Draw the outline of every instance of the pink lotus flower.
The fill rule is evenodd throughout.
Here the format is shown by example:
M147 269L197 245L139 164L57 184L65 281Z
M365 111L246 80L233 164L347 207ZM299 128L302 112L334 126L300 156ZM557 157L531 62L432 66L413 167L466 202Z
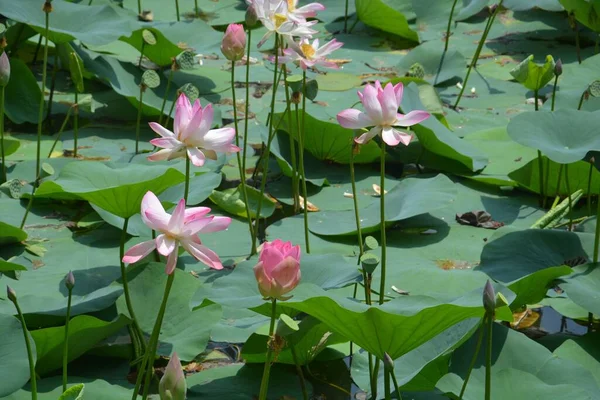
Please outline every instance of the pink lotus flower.
M159 383L159 391L160 399L181 400L185 400L186 398L187 385L180 360L175 352L174 352L165 370L165 372Z
M221 44L221 50L224 56L229 60L234 62L240 60L244 57L246 45L246 34L242 25L238 24L230 24L227 28Z
M369 131L355 139L355 143L364 144L379 134L385 143L391 146L395 146L401 143L408 145L412 139L412 135L393 128L399 126L408 127L418 124L431 116L428 112L419 110L412 111L405 115L397 112L403 96L403 84L399 83L394 86L389 82L383 89L379 81L375 81L375 86L367 85L362 94L359 90L358 95L366 112L362 112L355 109L346 109L337 115L338 122L342 126L349 129L360 129L368 127L372 127Z
M287 0L288 10L288 15L291 20L299 22L303 22L306 21L306 18L312 18L316 17L318 11L322 11L325 10L325 6L320 3L310 3L302 7L298 7L299 0Z
M141 217L145 224L152 229L161 233L155 239L137 244L129 249L123 257L123 262L127 264L134 263L142 259L155 249L164 256L168 256L165 272L169 274L173 273L177 263L178 251L180 245L191 255L211 268L216 269L222 269L223 267L218 255L207 247L203 246L197 234L221 231L227 229L231 221L229 217L211 216L206 215L212 210L207 207L195 207L185 210L185 199L180 200L171 216L167 213L154 193L148 191L143 198L141 205Z
M250 6L254 8L259 19L267 30L267 32L256 46L260 48L272 34L277 33L289 41L294 36L303 36L312 37L317 31L310 28L319 21L306 21L306 19L301 17L302 14L309 11L303 10L300 14L293 12L289 11L288 1L283 0L251 0ZM292 0L290 0L290 4L294 4Z
M193 107L184 93L177 99L173 132L154 122L149 123L152 130L162 137L149 141L154 145L163 149L147 157L152 161L170 160L187 156L195 166L203 166L206 158L216 159L216 152L229 153L237 152L241 149L231 143L236 134L233 128L210 129L212 125L214 112L211 103L203 109L199 101L195 101Z
M290 48L284 50L284 55L278 59L281 64L287 63L291 61L298 62L302 69L306 70L307 69L319 65L329 68L335 69L339 69L338 65L333 62L327 60L326 56L343 46L343 42L339 42L335 39L320 47L319 46L319 39L315 39L311 45L308 38L303 38L299 43L291 42L290 44Z
M274 242L264 242L259 258L259 263L254 267L254 271L260 293L266 298L272 298L280 300L286 300L291 297L284 297L284 295L294 289L298 284L301 278L300 265L300 246L292 246L291 242L284 242L277 238Z

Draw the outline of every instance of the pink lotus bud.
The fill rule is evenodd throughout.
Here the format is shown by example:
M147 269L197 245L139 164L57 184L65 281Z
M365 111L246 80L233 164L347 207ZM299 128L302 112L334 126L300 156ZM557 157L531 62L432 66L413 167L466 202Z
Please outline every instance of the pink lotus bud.
M4 51L0 57L0 87L4 87L8 84L10 77L10 72L11 72L9 59L6 53Z
M246 46L246 34L242 25L238 24L230 24L227 28L221 44L221 50L224 56L229 60L234 62L242 59L244 55Z
M165 370L165 373L159 383L159 392L161 400L185 400L187 388L185 377L180 361L176 353L174 352Z
M73 274L72 271L69 271L65 278L65 286L70 290L74 287L75 283L75 279Z
M11 287L7 286L7 297L12 303L16 302L16 292Z
M266 298L271 298L281 300L286 300L291 297L284 297L284 295L294 289L298 284L301 278L300 265L300 246L292 246L291 242L284 242L279 239L274 240L276 241L264 243L259 258L259 263L254 267L254 271L260 293Z
M487 281L484 288L483 295L483 304L485 309L487 313L493 313L496 307L496 294L494 289L489 279Z

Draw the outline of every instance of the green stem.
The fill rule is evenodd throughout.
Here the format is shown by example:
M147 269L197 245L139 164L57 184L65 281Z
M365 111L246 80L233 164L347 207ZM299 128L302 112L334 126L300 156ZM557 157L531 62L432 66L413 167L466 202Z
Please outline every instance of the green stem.
M595 43L595 51L594 49L595 54L598 54L600 51L600 34L598 34Z
M544 189L543 189L545 194L546 194L543 199L543 203L541 207L546 208L546 202L548 198L549 188L548 189L549 184L550 170L550 159L546 158L545 168L546 174L545 173Z
M68 347L69 327L71 307L72 295L72 288L68 288L68 298L66 315L65 326L64 344L63 353L63 367L62 374L63 394L67 388L67 382L68 374L67 370L68 360Z
M573 225L573 217L572 213L573 211L572 206L571 193L569 181L568 170L568 164L565 164L565 181L566 187L569 203L569 231L572 231Z
M245 176L246 170L247 142L249 131L248 127L249 119L248 115L249 111L249 104L250 88L249 84L250 68L250 61L251 39L252 29L247 29L247 49L245 82L246 86L244 112L244 133L242 153L242 168L243 173L242 178L242 182L245 186L246 182ZM248 212L248 218L251 235L251 256L257 253L255 233L252 224L252 218Z
M542 153L539 149L537 152L538 157L539 177L540 199L540 205L543 206L545 201L544 182L544 174ZM535 111L539 111L538 101L539 95L539 91L535 89L534 94L534 99L535 103L534 105Z
M141 66L144 54L145 45L145 41L143 40L142 40L142 44L140 52L140 56L138 64L138 68L141 68Z
M254 243L254 230L252 226L252 220L250 212L249 203L246 186L245 171L241 156L246 154L239 151L236 153L239 170L241 182L240 183L242 193L244 201L244 204L248 226L250 232L251 242ZM240 135L238 123L237 106L235 87L235 62L232 62L231 77L231 85L233 105L235 135L235 140L236 146L240 147L240 142L239 137Z
M175 271L169 275L166 283L163 297L151 336L149 344L146 353L146 367L144 387L143 396L143 400L147 399L148 395L153 372L153 362L156 355L159 339L160 331L163 321L168 301L168 299L173 283L175 275Z
M304 400L308 400L308 393L304 376L301 365L299 364L295 347L292 343L290 347L292 355L296 368L297 373L299 378L301 388Z
M489 314L487 316L488 331L487 334L486 358L485 381L485 400L491 400L491 374L492 352L492 333L494 321L493 315Z
M78 105L78 94L79 93L75 92L75 101L73 106L74 108L74 140L74 150L73 157L77 159L78 149L78 116L79 112Z
M190 160L188 156L186 156L186 172L185 179L184 196L185 204L187 205L189 191L190 171Z
M21 323L28 357L30 374L31 400L37 400L37 387L34 357L30 341L30 337L27 328L23 314L21 309L16 298L15 298L13 302L17 311L19 319Z
M54 58L54 62L51 79L50 91L48 101L48 105L46 113L46 121L51 122L51 117L53 102L53 98L55 90L57 71L58 73L58 53L56 50ZM47 123L48 126L51 126L51 124Z
M359 252L358 263L360 266L360 260L364 252L364 247L362 235L362 230L360 222L359 212L358 205L358 199L357 197L358 193L356 189L355 171L354 164L354 144L351 149L350 162L350 170L351 184L353 199L354 210L358 241L359 247Z
M45 87L47 76L48 46L49 24L49 13L45 12L45 23L44 46L44 55L42 71L41 94L38 117L37 134L36 164L36 181L33 186L37 186L37 179L40 175L41 143L42 128L44 115L45 95Z
M576 51L579 65L580 64L582 63L580 42L579 31L576 20L574 19L575 40L576 42Z
M592 177L594 166L594 165L591 161L590 163L588 175L587 196L587 203L588 215L591 215L592 213L591 199L592 195L591 190Z
M445 44L444 51L447 51L448 49L450 37L450 32L452 19L456 5L458 0L454 0L453 5L452 5L448 21L446 35L446 39Z
M198 1L196 0L194 0L195 6L195 16L198 17L199 13Z
M495 18L501 7L503 0L501 0L493 13L489 18L478 46L470 64L469 65L467 73L464 80L462 84L463 85L458 97L453 107L455 109L457 108L468 82L471 71L476 65L479 58L480 54Z
M267 353L260 389L259 400L266 400L267 397L269 380L271 364L273 352L273 347L271 341L273 338L276 316L276 299L272 299L271 319L270 323L269 334L269 340Z
M142 105L144 89L144 84L142 81L140 84L139 102L138 106L138 110L136 122L136 137L135 150L135 154L139 154L139 143L140 131L140 127L142 112Z
M304 197L304 205L303 210L305 237L305 247L306 253L310 253L309 234L310 236L308 221L308 199L305 170L304 161L304 146L306 123L305 125L306 113L306 93L302 93L302 130L298 136L299 140L299 164L301 176L303 197ZM306 70L303 70L303 91L306 92Z
M138 15L141 15L142 11L141 0L139 0L137 1L138 9ZM91 4L91 1L90 2Z
M472 358L466 375L461 390L459 397L459 400L462 400L464 394L477 358L482 344L483 339L483 335L485 327L485 317L479 329L479 332L476 345L475 351Z
M66 126L70 117L71 113L73 107L69 107L69 108L61 126L61 127L49 152L47 157L50 158L60 137Z
M290 111L288 114L288 126L290 145L292 176L292 189L294 208L294 214L298 212L300 206L299 199L298 175L295 144L295 139L292 133L292 115ZM282 65L283 73L285 94L287 107L291 108L291 103L288 89L289 87L287 80L287 68L285 64ZM297 135L299 138L300 132L298 128ZM299 106L295 103L296 111ZM297 126L299 126L299 121L297 121ZM296 118L298 117L298 113L296 113Z
M346 33L348 32L347 27L348 18L349 4L349 0L345 0L345 11L344 28L344 33Z
M371 398L372 400L376 400L378 399L377 394L378 390L377 386L379 370L381 362L378 358L374 357L374 363L373 374L371 377Z
M577 110L581 110L583 103L585 99L587 92L588 94L588 89L586 89L582 94L580 98L580 100L578 104Z
M562 176L564 164L560 164L559 167L558 177L557 181L556 194L557 199L560 195L560 187L562 183Z
M0 147L2 168L1 183L8 181L7 180L7 171L5 157L4 129L4 106L5 92L5 88L3 85L0 89Z
M178 23L180 20L179 3L178 0L175 0L175 3L177 18Z
M384 300L386 284L386 261L387 257L386 238L385 202L385 170L386 148L385 142L381 140L380 172L380 221L381 243L381 276L380 283L379 304L383 304Z
M598 199L596 219L595 240L594 245L593 262L596 263L598 262L600 245L600 222L599 224L600 218L600 198Z
M156 248L153 252L154 256L154 261L156 262L160 262L160 257L157 249ZM151 232L152 241L156 239L156 231L153 229Z
M259 236L260 216L266 183L271 142L274 135L273 129L274 121L275 105L278 82L277 75L279 55L279 36L276 32L275 37L275 59L272 92L272 96L270 108L269 125L269 131L268 142L264 154L262 162L262 175L260 195L259 195L256 213L255 230L254 238L257 240Z
M390 371L390 373L396 394L398 400L402 400L402 398L397 379L393 371Z
M553 88L552 98L551 105L551 111L554 111L555 107L556 94L558 78L560 76L556 75L555 78Z
M164 127L168 129L168 124L169 126L171 116L173 113L174 108L176 103L176 100L172 102L170 110L166 118L165 122Z
M384 386L385 400L391 400L391 383L389 371L384 371Z
M162 124L162 120L164 115L164 110L166 106L167 96L168 98L171 82L173 77L174 71L172 67L167 81L167 83L165 93L161 107L161 109L158 124Z

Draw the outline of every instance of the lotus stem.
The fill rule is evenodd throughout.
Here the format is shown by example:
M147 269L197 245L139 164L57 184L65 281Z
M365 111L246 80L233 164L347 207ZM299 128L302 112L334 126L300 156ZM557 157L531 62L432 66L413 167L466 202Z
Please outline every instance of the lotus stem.
M48 102L48 105L46 113L46 118L49 123L50 121L51 115L53 102L54 90L55 92L56 77L58 70L58 52L56 52L54 58L54 63L52 72L50 90ZM50 124L46 124L50 126L52 125ZM50 132L51 134L51 130L49 130Z
M537 153L538 158L539 176L540 201L540 206L543 206L545 202L544 181L544 176L543 159L542 154L540 150L538 150ZM535 106L534 104L535 111L539 111L538 101L539 97L539 91L536 89L534 92L534 96Z
M271 341L273 338L276 316L276 299L272 298L271 317L269 332L268 346L264 369L260 389L259 400L266 400L268 391L271 364L273 353L273 347Z
M142 12L141 0L137 0L138 12L138 14L141 14ZM90 0L90 2L91 4L91 0Z
M558 78L559 78L559 75L555 75L555 80L554 80L552 96L551 107L551 111L554 111L555 107L556 94Z
M50 150L48 154L48 158L51 158L52 152L53 152L58 141L67 124L71 114L72 108L73 107L69 107L69 108L61 126L61 127Z
M157 317L146 353L146 366L144 388L142 400L148 399L149 390L153 372L153 362L156 355L159 339L160 331L163 321L169 296L173 283L175 275L175 270L172 273L168 275L163 297Z
M164 115L164 111L166 104L167 98L174 73L174 67L172 66L168 77L167 82L165 93L161 107L161 109L158 124L162 126L162 120ZM169 116L168 118L167 116L167 122L168 120Z
M270 148L272 140L272 136L275 134L273 130L276 95L278 84L278 79L277 75L279 56L279 34L275 33L275 59L272 92L269 120L269 129L268 142L264 152L262 163L262 173L261 188L256 211L255 232L254 237L256 241L259 236L259 225L262 205L267 176L268 164L270 153Z
M573 214L572 216L573 209L570 186L569 182L568 169L568 164L565 164L565 182L568 195L568 198L569 202L568 201L569 209L569 231L572 231L573 227Z
M245 94L244 117L244 132L241 164L242 176L242 184L245 185L246 183L245 175L246 171L247 142L249 131L248 127L249 121L249 102L250 88L249 84L250 70L250 62L251 40L252 29L248 28L247 31L247 48L245 76L246 90ZM248 211L248 220L251 233L251 256L257 253L255 233L252 224L252 219L250 214Z
M457 109L467 84L471 71L476 65L479 58L480 53L485 43L488 34L499 11L501 6L502 6L503 0L501 0L496 8L492 14L489 18L483 33L480 41L470 64L469 65L467 73L464 80L462 84L463 86L453 107L455 109Z
M362 235L362 231L359 214L357 192L356 188L355 171L354 163L355 151L355 147L354 142L351 149L350 160L350 169L351 185L353 198L353 202L355 218L359 248L358 264L360 265L360 260L364 252L364 247Z
M492 335L494 320L493 314L487 312L487 336L486 357L485 380L485 400L491 400L491 375L492 353Z
M294 211L295 215L298 211L300 206L299 198L298 175L295 144L295 140L292 134L292 114L287 112L288 118L288 127L290 143L291 162L292 172L292 189ZM291 103L288 90L289 86L287 80L287 68L285 64L282 65L284 77L285 94L287 106L291 109ZM300 134L300 129L297 128L298 138ZM296 110L298 110L298 105L295 103ZM297 119L297 126L300 127L299 122ZM298 112L296 112L296 118L298 118Z
M194 9L195 15L197 18L199 15L199 13L198 0L194 0L195 6L195 11Z
M348 32L347 27L348 18L349 4L349 0L345 0L345 10L344 27L344 33L346 33Z
M64 340L63 355L62 382L63 394L67 389L68 371L67 367L68 365L68 348L69 326L71 309L72 297L72 286L68 287L68 295L66 315L65 324L65 331Z
M160 257L157 249L156 249L153 251L154 257L155 262L160 262ZM156 238L156 231L153 229L152 228L151 234L152 240L155 240Z
M594 166L593 162L590 162L589 170L588 175L587 196L587 205L588 215L592 215L591 199L592 195L591 190L592 177Z
M142 61L144 56L145 45L145 41L143 39L142 41L142 45L140 53L140 58L138 62L138 68L141 68Z
M16 309L22 327L28 358L30 374L31 400L37 400L37 387L34 357L31 344L30 342L30 338L25 321L24 316L20 307L16 296L13 291L13 297L9 296L9 298L13 303ZM7 288L10 292L12 289Z
M385 371L384 372L384 386L385 400L391 400L391 381L389 372L387 370Z
M177 20L179 23L180 19L179 4L178 0L175 0L175 4Z
M386 286L386 261L387 257L386 238L385 200L385 170L386 148L385 142L381 139L380 173L380 221L381 243L381 275L380 284L379 303L380 305L384 303L385 290Z
M576 204L583 194L583 189L579 189L569 196L569 198L564 200L559 204L554 205L549 211L531 226L531 229L537 228L542 229L552 229L564 225L559 222L565 217L569 210L568 206L569 200L574 204Z
M378 379L379 370L381 361L378 358L374 357L374 364L373 373L371 377L371 399L378 399L377 395L378 389L377 385Z
M298 136L299 140L299 163L302 185L302 190L304 199L303 214L304 218L305 240L305 249L308 254L310 252L309 234L310 236L308 221L308 199L305 170L304 161L304 155L305 137L306 127L305 123L306 117L306 70L303 70L303 89L304 93L302 95L302 130Z
M166 118L165 122L164 127L168 129L168 124L169 126L171 116L173 113L174 108L176 103L176 101L173 101L171 105L171 107L169 113Z
M396 391L396 395L398 400L402 400L402 398L397 379L393 371L390 371L390 376L391 376L395 391Z
M78 116L79 112L78 105L78 94L79 93L75 92L75 104L73 105L74 111L74 152L73 157L77 159L78 151Z
M5 156L4 130L4 116L5 94L5 88L3 85L0 89L0 148L2 168L2 176L1 174L2 179L1 181L2 183L7 181L7 172Z
M597 54L600 52L600 34L598 34L595 43L595 48L594 53Z
M452 19L455 9L458 0L454 0L453 5L452 5L448 21L446 33L446 37L444 51L447 51L448 49L450 37L450 32Z
M41 47L43 37L40 35L38 42L34 51L34 54L32 60L32 65L34 65L36 64L38 59L39 51Z
M136 122L136 134L135 155L139 154L139 148L140 128L142 110L143 102L142 104L143 99L143 95L145 86L143 82L141 82L140 85L139 101L138 106L138 110Z
M580 64L582 63L581 52L580 42L579 31L577 23L575 19L576 18L573 18L573 22L575 34L576 50L578 62Z
M304 400L308 400L309 398L305 380L301 365L299 364L296 351L294 344L290 344L290 348L292 355L296 368L297 373L299 378L301 388Z
M36 165L36 170L34 187L37 186L37 180L40 174L41 144L42 127L44 118L45 93L45 87L47 76L48 48L49 22L49 17L50 11L45 11L45 22L44 45L44 54L42 72L42 79L41 96L39 106L37 133ZM49 4L47 0L44 7L45 8Z
M462 400L473 369L482 345L484 329L485 329L485 318L481 321L481 325L480 327L474 354L469 365L469 368L465 377L461 390L459 397L459 400Z
M583 103L586 98L588 93L588 89L586 89L582 94L579 101L577 109L578 111L581 110Z

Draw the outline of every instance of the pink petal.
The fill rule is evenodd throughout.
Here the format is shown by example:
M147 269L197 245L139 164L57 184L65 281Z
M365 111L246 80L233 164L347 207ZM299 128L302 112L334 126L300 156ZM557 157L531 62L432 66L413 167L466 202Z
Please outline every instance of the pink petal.
M358 110L354 109L346 109L338 114L337 117L338 122L342 127L350 129L359 129L374 125L374 123L368 115Z
M298 261L291 257L286 257L283 261L279 263L276 268L271 271L271 278L282 288L287 292L291 290L299 283L300 277L300 269Z
M301 250L300 246L298 245L294 246L293 245L290 249L285 252L285 256L287 257L291 257L299 261L300 260Z
M185 219L185 199L180 199L169 221L168 226L168 230L172 232L181 232Z
M300 15L306 18L312 17L316 16L318 11L322 11L325 10L325 6L319 3L311 3L304 6L297 8L294 12L295 14Z
M149 125L152 130L156 133L165 138L174 137L174 133L155 122L150 122Z
M199 124L195 128L194 135L194 139L200 139L202 140L209 131L212 126L214 115L214 110L212 104L209 103L203 110L202 118Z
M219 270L223 268L221 261L217 254L205 246L200 244L195 241L190 240L186 240L181 242L181 243L185 250L189 252L191 255L211 268Z
M328 55L334 51L342 47L343 43L338 41L334 39L324 45L317 50L315 56L320 57L324 57Z
M202 218L203 217L211 211L211 208L207 207L192 207L185 210L185 223L191 222L191 221Z
M366 132L357 138L355 138L355 142L359 144L365 144L367 143L376 136L380 133L382 128L380 126L376 126L367 132Z
M383 123L383 114L382 110L381 105L378 98L378 90L374 87L368 84L363 91L363 98L362 103L365 109L366 113L375 124Z
M219 129L215 129L208 131L204 137L204 148L213 150L218 151L229 149L235 136L235 130L232 128L221 128Z
M399 143L403 143L404 145L408 146L412 138L412 135L388 127L383 129L382 136L383 141L390 146L395 146L399 144Z
M394 90L396 98L397 104L400 105L403 97L403 84L404 83L400 82L394 86Z
M162 149L151 155L147 157L148 160L153 161L158 161L171 160L176 158L181 157L182 153L179 149Z
M182 137L189 123L192 116L192 107L186 95L183 92L178 98L176 104L175 116L174 121L174 134L178 137Z
M395 120L398 112L398 104L396 101L396 96L393 85L389 82L381 92L379 92L378 99L382 107L383 119L387 122L391 122Z
M203 228L198 232L203 233L211 233L226 230L229 226L231 222L231 218L227 217L217 216L213 216L211 221Z
M260 254L259 259L264 265L265 273L267 276L271 277L271 272L279 263L283 261L283 256L279 249L272 247L263 248Z
M193 147L188 147L187 150L187 154L189 158L193 165L197 167L201 167L204 165L206 157L205 157L204 153L197 148Z
M182 146L182 144L180 141L173 137L169 137L167 138L157 138L150 140L150 143L157 147L163 148L166 149L173 149L178 148Z
M128 264L134 263L142 259L149 254L155 249L155 244L154 240L142 242L130 248L124 255L123 260L122 258L123 263Z
M429 112L418 110L414 110L416 111L412 111L405 115L398 113L396 119L394 126L402 126L407 127L415 125L427 119L431 116Z
M158 236L155 239L157 251L164 256L168 255L175 251L177 247L177 241L171 237L164 235L166 234L162 234Z
M334 62L323 60L324 61L320 61L317 63L321 65L324 67L332 69L340 69L339 65Z
M203 120L205 116L205 109L203 110L198 99L194 105L194 110L197 110L192 116L187 126L186 131L181 134L181 140L185 140L191 137L197 138L199 134Z
M163 231L167 229L168 222L170 217L168 213L166 213L159 199L149 190L144 196L141 203L141 215L142 219L147 226L154 230Z
M270 297L271 287L271 281L269 277L265 273L263 262L259 262L253 269L260 293L265 297Z
M186 223L185 224L182 230L182 236L188 236L197 235L201 231L209 224L211 223L215 216L209 216L207 217L199 218Z
M174 250L176 251L171 252L168 257L165 269L165 274L169 275L173 273L177 265L178 253L177 249Z
M263 47L262 46L269 38L273 33L274 32L270 30L265 33L265 34L262 38L257 45L257 48Z

